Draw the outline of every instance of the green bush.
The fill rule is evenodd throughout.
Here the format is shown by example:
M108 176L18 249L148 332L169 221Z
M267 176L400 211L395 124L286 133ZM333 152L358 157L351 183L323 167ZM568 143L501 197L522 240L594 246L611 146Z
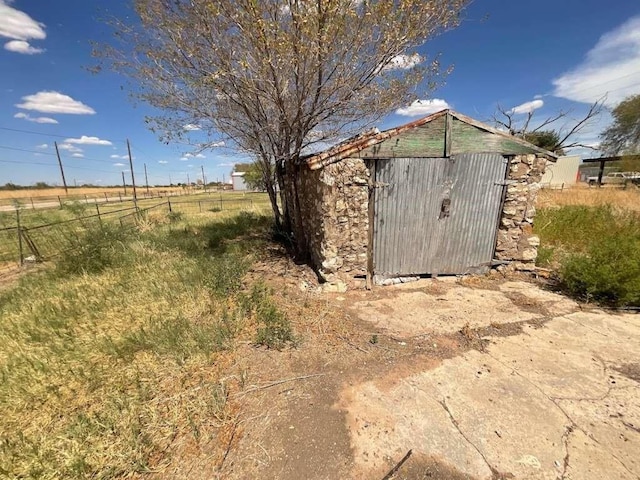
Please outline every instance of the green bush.
M640 217L634 212L617 210L610 205L592 206L580 206L571 205L558 208L541 209L536 219L536 233L542 238L537 264L543 266L553 266L557 268L561 285L568 294L583 300L597 302L611 307L640 306Z
M588 301L595 301L602 304L614 307L629 306L640 306L640 237L613 234L594 239L589 247L587 253L569 254L561 261L560 274L562 285L569 294Z

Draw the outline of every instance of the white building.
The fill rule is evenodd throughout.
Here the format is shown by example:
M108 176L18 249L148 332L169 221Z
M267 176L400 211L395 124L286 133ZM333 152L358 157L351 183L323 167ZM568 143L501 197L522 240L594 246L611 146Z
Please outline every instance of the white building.
M565 156L557 159L557 162L548 162L546 168L546 169L541 181L541 186L544 188L562 188L574 186L579 180L578 168L581 162L580 156Z
M246 172L234 172L231 174L231 178L234 192L235 191L245 191L247 190L247 186L245 181L244 178L243 178Z

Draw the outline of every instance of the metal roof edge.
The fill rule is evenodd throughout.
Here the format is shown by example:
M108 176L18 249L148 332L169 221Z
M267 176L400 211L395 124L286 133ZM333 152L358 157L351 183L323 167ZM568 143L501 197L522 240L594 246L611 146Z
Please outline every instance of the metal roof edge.
M553 161L557 160L558 155L536 146L529 142L496 129L472 118L449 109L444 109L409 123L377 133L364 133L346 140L341 143L322 152L307 157L304 161L311 170L319 169L348 157L364 149L382 142L387 139L423 125L445 115L450 115L458 120L490 133L498 135L516 143L523 145Z

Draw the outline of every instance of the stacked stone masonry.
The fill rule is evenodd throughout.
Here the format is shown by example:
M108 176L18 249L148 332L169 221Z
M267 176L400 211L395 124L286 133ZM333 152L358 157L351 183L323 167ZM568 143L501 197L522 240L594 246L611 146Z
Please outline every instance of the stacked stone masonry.
M535 214L535 205L541 179L544 173L547 159L530 154L512 157L510 165L509 177L510 183L507 188L497 239L496 254L496 259L512 262L514 267L524 269L534 267L540 240L533 232L533 221Z
M352 283L354 278L366 275L369 232L369 182L370 170L363 159L349 158L317 170L303 168L298 179L300 206L312 261L322 279L331 283L343 282ZM535 214L535 202L547 159L530 154L511 157L507 189L497 237L496 259L511 262L515 268L530 269L535 263L539 238L533 234L533 218Z

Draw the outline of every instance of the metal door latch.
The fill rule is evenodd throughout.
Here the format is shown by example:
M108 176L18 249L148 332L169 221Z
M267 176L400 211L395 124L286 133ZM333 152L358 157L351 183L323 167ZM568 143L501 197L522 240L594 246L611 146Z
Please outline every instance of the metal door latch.
M442 219L450 216L450 209L451 201L449 198L445 198L442 202L441 207L439 218L440 219Z

